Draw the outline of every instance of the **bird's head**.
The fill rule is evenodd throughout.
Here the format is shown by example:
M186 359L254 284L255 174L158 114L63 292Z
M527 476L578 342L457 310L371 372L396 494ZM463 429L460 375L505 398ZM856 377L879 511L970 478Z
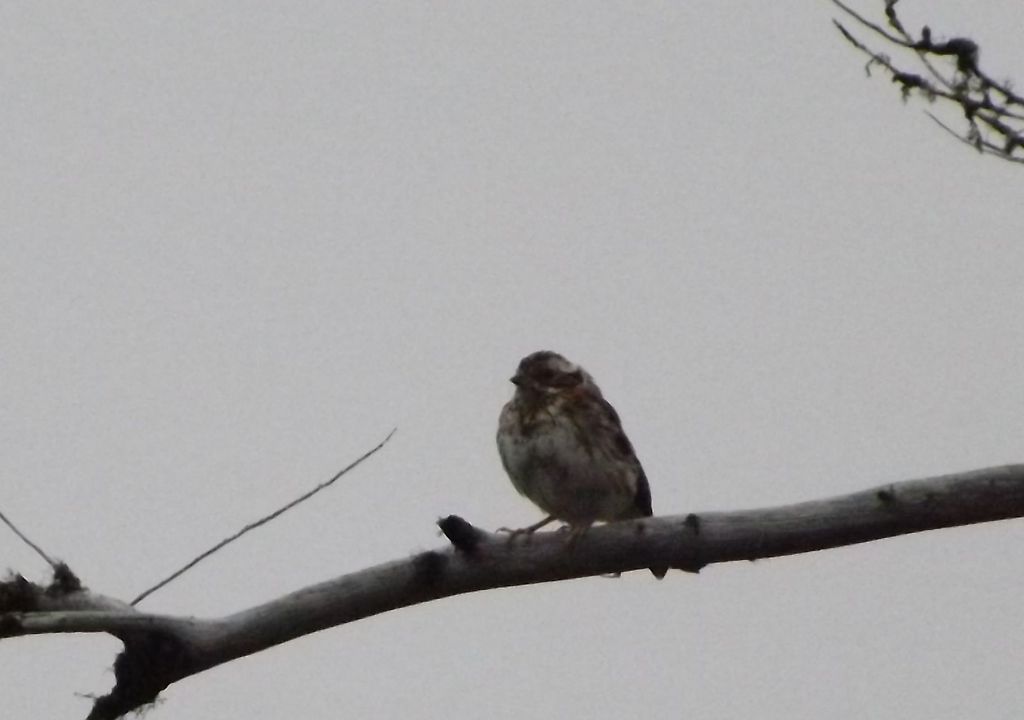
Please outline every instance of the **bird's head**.
M579 366L571 362L559 354L551 351L537 351L522 359L514 376L509 380L517 386L517 392L532 398L537 398L564 393L585 385L596 388L590 375Z

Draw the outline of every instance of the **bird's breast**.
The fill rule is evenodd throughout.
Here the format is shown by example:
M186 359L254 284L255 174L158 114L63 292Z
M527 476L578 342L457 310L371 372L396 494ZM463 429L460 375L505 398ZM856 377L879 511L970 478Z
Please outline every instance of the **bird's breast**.
M498 445L503 464L515 488L548 513L573 524L588 524L596 520L611 520L621 516L635 495L636 479L632 471L601 451L601 443L590 439L569 413L559 411L557 406L530 411L511 403L503 410L499 424Z

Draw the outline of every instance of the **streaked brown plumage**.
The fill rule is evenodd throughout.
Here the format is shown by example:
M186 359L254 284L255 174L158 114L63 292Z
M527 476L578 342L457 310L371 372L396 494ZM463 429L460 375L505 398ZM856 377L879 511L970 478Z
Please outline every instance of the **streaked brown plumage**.
M517 386L513 399L503 407L499 420L497 443L502 462L515 488L548 515L545 520L516 532L531 532L556 519L567 523L576 537L597 521L609 522L652 516L650 488L642 467L612 405L606 401L592 377L583 369L553 351L540 351L524 357L511 381ZM659 578L665 572L652 569Z

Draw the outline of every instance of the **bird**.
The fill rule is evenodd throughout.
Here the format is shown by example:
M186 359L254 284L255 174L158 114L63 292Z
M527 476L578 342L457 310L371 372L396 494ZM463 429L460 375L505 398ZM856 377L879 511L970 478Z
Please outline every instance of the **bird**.
M508 531L513 535L530 534L556 520L564 522L570 530L570 543L575 543L594 522L610 522L652 516L652 499L648 480L613 406L607 401L591 375L581 367L554 351L542 350L523 357L510 381L515 385L514 397L501 409L496 440L502 464L516 490L540 508L547 517L528 527ZM663 577L668 568L651 568L657 578Z

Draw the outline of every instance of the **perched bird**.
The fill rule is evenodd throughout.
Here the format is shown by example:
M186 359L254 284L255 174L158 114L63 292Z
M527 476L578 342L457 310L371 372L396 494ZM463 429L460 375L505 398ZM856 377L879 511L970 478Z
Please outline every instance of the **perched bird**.
M555 352L538 351L522 359L511 381L516 387L513 398L501 410L496 441L503 465L516 489L548 515L544 520L512 533L531 533L557 519L569 525L573 541L581 535L596 521L610 522L652 516L651 496L648 481L615 409L603 397L599 387L585 370ZM665 568L651 569L658 578L665 574Z

